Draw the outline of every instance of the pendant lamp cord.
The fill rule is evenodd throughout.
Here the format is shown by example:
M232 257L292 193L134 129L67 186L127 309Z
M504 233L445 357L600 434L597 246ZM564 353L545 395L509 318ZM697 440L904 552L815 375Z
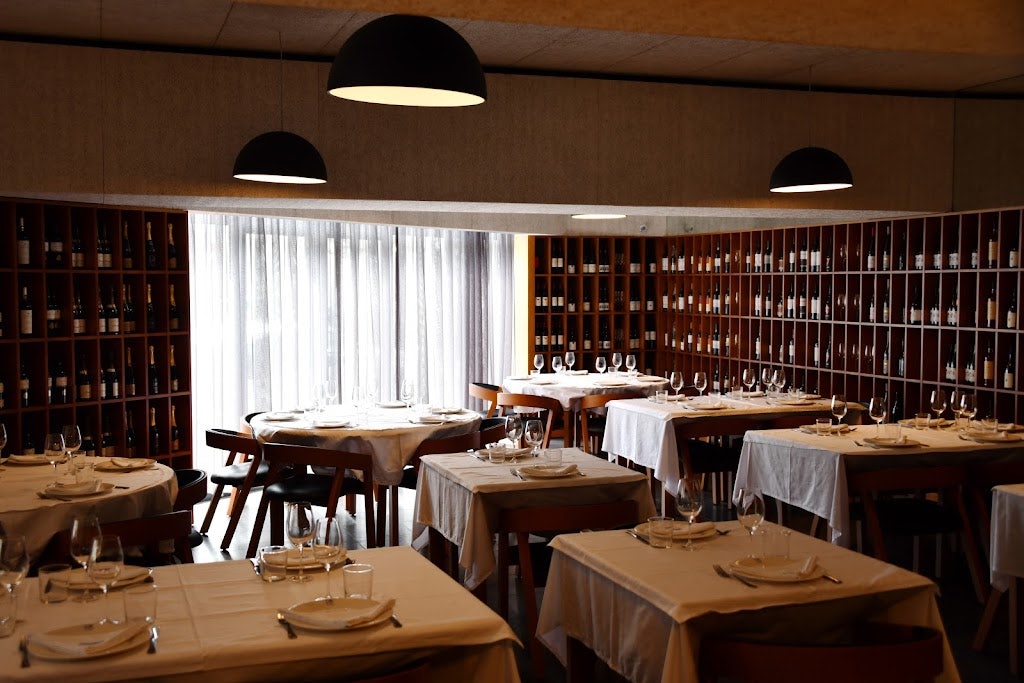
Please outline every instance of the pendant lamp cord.
M284 72L283 49L283 41L281 31L278 31L279 43L279 81L280 113L280 127L283 132L284 130L284 105L283 84Z
M808 101L809 99L807 110L807 146L812 146L813 139L812 132L812 122L813 116L811 106L813 98L811 97L812 89L812 73L813 65L808 65Z
M101 47L100 58L100 95L101 117L100 139L101 159L101 191L104 204L106 201L105 144L106 120L106 98L105 94L106 78L106 74L105 67L107 47ZM99 30L100 46L104 44L103 0L98 3L99 15Z

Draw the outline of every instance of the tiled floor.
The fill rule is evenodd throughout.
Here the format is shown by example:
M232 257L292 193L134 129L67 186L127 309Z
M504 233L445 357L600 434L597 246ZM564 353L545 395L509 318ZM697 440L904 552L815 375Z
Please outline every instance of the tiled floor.
M1002 616L993 631L993 636L986 651L977 654L970 646L983 608L975 599L965 567L951 561L940 583L940 609L962 680L966 683L1007 683L1018 680L1009 673L1007 662L1008 645L1006 619ZM243 558L249 541L250 515L255 511L259 495L257 490L250 499L238 531L227 552L221 552L218 547L227 522L226 515L220 514L226 507L226 499L222 501L210 533L194 551L197 563ZM403 489L400 493L401 518L400 543L410 543L411 512L414 493ZM362 520L348 517L345 531L350 549L366 546ZM554 658L548 654L544 681L565 681L564 671ZM523 639L525 630L517 608L518 599L515 595L511 602L510 622ZM520 674L523 681L533 681L525 653L519 653ZM594 681L601 682L622 680L610 670L599 671ZM729 513L721 507L711 507L712 518L723 518ZM197 527L205 514L207 506L204 502L196 507ZM496 604L496 586L491 584L488 593L492 607ZM801 522L798 517L792 524L800 530ZM264 530L264 541L268 540L268 524Z

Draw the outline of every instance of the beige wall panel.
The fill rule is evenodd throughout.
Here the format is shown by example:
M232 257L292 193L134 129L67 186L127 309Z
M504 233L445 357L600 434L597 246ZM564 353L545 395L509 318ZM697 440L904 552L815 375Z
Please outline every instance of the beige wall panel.
M955 210L962 211L1020 205L1024 202L1024 101L957 101L956 106L957 129L956 152L957 169Z

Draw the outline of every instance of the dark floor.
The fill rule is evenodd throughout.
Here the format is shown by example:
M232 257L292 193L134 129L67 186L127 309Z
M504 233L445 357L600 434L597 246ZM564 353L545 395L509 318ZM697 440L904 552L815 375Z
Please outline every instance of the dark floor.
M979 654L970 647L983 609L974 596L966 568L953 555L944 568L944 576L938 581L941 594L939 604L947 634L954 652L961 678L966 683L1001 683L1019 680L1010 674L1007 663L1008 643L1005 610L993 629L993 635L985 651ZM250 498L238 530L227 552L220 551L218 546L227 522L226 515L220 513L227 508L227 499L222 500L209 535L194 551L196 562L205 562L243 558L249 542L250 516L258 503L259 491ZM409 544L414 492L400 489L400 543ZM350 548L365 547L365 535L361 520L348 517L345 532ZM548 653L544 681L565 681L565 672L554 658ZM519 599L515 594L510 601L510 622L525 643L524 625L518 609ZM519 652L518 659L521 677L524 682L535 681L529 670L529 661L525 652ZM788 518L789 525L801 531L809 531L809 517L797 513ZM708 505L706 511L715 520L730 518L731 512L722 505ZM598 671L594 680L599 682L623 680L610 670ZM202 503L195 507L197 528L206 512L207 503ZM488 593L489 603L495 608L497 594L496 583L492 580ZM269 532L264 528L264 542L269 541ZM512 591L516 589L516 581L511 581Z

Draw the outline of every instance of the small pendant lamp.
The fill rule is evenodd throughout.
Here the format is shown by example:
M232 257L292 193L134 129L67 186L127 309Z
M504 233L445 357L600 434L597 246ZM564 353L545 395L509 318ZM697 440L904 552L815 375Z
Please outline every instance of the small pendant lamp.
M785 156L776 166L771 176L770 192L787 193L816 192L850 188L853 183L852 173L844 160L836 153L824 148L808 146L794 151Z

